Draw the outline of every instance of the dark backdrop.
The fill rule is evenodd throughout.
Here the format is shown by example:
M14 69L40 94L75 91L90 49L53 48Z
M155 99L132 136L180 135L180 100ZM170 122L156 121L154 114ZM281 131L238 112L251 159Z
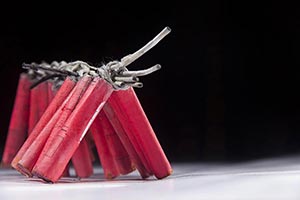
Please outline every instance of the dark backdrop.
M142 69L159 63L163 66L160 71L143 78L144 87L136 91L147 115L170 161L200 161L209 159L242 160L299 153L300 147L299 124L300 120L299 99L299 71L300 19L297 5L284 3L245 3L213 0L214 1L200 1L194 5L183 1L167 3L153 1L149 4L142 2L138 5L100 2L99 5L75 4L63 8L59 5L13 5L2 9L0 39L1 102L0 107L0 153L3 150L19 74L23 71L20 65L24 62L58 61L63 60L68 61L81 60L96 64L119 58L135 51L151 39L166 26L172 27L172 32L154 48L136 62L131 65L129 69Z

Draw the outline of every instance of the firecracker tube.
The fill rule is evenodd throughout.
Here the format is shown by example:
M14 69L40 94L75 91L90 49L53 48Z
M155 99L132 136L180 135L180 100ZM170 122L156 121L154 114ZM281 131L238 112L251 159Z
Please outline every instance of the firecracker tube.
M13 108L10 120L6 141L2 158L2 166L9 167L13 159L24 142L27 136L28 125L29 109L29 102L31 81L29 76L25 73L20 74L17 89Z
M37 124L34 128L30 135L20 149L14 158L11 164L13 168L19 170L18 163L22 159L24 154L27 152L28 156L26 155L24 159L32 158L27 162L31 163L30 166L34 164L41 150L53 127L49 127L48 129L45 129L47 125L52 119L53 122L53 117L55 113L60 107L65 105L68 101L68 96L74 87L76 83L70 78L66 78L62 85L46 110ZM30 172L32 170L26 170ZM31 176L31 173L27 175ZM53 124L57 123L55 121ZM31 150L27 149L31 148Z

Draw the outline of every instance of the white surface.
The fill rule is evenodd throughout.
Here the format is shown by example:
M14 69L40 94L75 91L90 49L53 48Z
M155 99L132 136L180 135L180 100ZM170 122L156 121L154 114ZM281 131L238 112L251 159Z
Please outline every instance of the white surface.
M50 200L70 199L74 200L81 199L87 200L92 199L104 200L109 199L128 199L132 200L163 199L183 199L187 200L194 199L198 200L205 199L220 199L224 200L229 199L253 199L257 200L264 199L300 200L300 155L299 157L263 160L252 162L237 164L232 164L216 163L212 164L204 163L193 163L179 164L173 163L174 174L167 178L162 180L151 179L144 181L140 179L136 172L112 181L104 181L100 168L97 168L93 177L86 179L80 181L74 178L63 178L59 183L53 184L47 184L33 178L29 179L19 174L15 170L0 169L0 200L28 199L33 200L35 199Z

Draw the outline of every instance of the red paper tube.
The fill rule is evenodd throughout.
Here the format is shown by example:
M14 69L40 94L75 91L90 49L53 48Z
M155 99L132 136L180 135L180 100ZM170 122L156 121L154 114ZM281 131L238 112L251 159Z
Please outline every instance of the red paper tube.
M47 82L43 82L41 83L37 86L38 88L38 103L37 101L38 107L38 120L40 119L47 108L48 106L48 84ZM29 134L31 133L30 131Z
M28 124L29 110L29 106L30 88L31 82L27 74L24 73L20 74L17 89L13 108L7 135L6 141L2 158L2 166L10 166L13 159L24 142L27 136Z
M41 178L46 181L52 182L56 182L62 174L65 167L78 147L82 139L90 127L94 120L113 91L113 87L103 79L95 77L92 82L76 107L62 128L57 134L53 135L51 134L36 164L33 169L33 173L37 176Z
M28 132L28 136L30 135L33 129L37 123L39 119L39 110L38 112L39 107L38 105L39 99L40 85L37 85L37 86L31 89L30 92L30 98L29 111Z
M117 166L111 153L104 134L105 129L102 125L102 120L99 114L95 119L90 128L90 130L94 139L96 146L96 147L100 161L104 174L105 178L110 179L112 179L120 175Z
M47 81L48 91L48 104L49 106L52 100L53 100L55 96L57 91L56 92L53 88L53 82L49 81Z
M112 126L105 113L100 111L99 115L103 129L105 130L104 132L105 138L109 146L109 149L114 159L116 164L119 171L122 175L128 174L136 169L128 153L124 147L119 137L116 133L116 132Z
M81 178L85 178L91 176L93 173L93 169L92 158L91 158L89 145L86 139L84 137L72 157L72 162L77 176Z
M87 140L89 148L90 155L93 162L96 160L96 157L95 157L93 149L94 149L95 145L95 143L91 132L90 130L86 133L85 138Z
M172 169L170 164L155 134L149 122L137 97L132 87L128 89L115 92L113 93L108 101L108 103L111 107L131 141L134 146L140 157L144 156L152 171L156 178L161 179L168 176L172 173Z
M150 169L147 169L138 154L130 140L127 134L123 128L116 114L111 105L114 101L113 99L115 95L111 95L111 96L108 100L103 109L111 124L115 130L117 135L118 135L124 147L128 153L135 166L139 172L142 178L146 178L152 175Z
M57 94L37 124L31 134L26 140L12 162L12 166L15 167L17 163L22 157L29 147L37 137L44 128L45 126L49 121L52 117L56 111L58 109L68 96L75 85L75 82L69 78L67 78L62 85L57 93Z
M17 167L20 172L28 176L32 176L31 171L39 156L50 134L51 135L55 135L61 128L74 109L78 102L81 96L83 95L91 80L92 79L86 76L79 80L73 90L69 95L67 99L63 104L56 112L44 128L28 148L26 152L24 153L22 158L18 161Z
M36 88L31 89L30 98L30 109L29 120L28 131L28 135L30 135L34 127L38 122L42 115L46 109L48 105L48 87L47 82L43 82L35 87Z
M12 167L13 167L18 170L18 168L17 164L31 145L32 145L33 142L39 142L41 141L40 137L45 138L45 142L48 136L41 137L42 135L41 133L42 131L53 116L54 114L57 110L63 103L64 101L64 105L67 102L66 99L75 85L75 82L69 78L67 78L62 85L55 96L53 100L50 104L45 112L37 124L34 128L30 135L20 149L14 158L12 162ZM41 149L43 145L43 143L42 142L41 145ZM35 153L34 149L31 153Z
M74 91L68 101L63 108L64 109L57 111L60 112L59 117L59 118L56 122L52 130L51 129L51 134L55 135L64 125L66 121L69 117L77 105L81 98L84 94L86 90L89 86L90 82L91 82L92 78L88 76L84 76L79 80L74 89Z
M124 175L129 173L135 170L135 167L128 153L124 147L119 137L104 112L100 112L98 117L101 125L101 129L99 130L102 130L106 140L109 147L109 149L114 160L120 173Z

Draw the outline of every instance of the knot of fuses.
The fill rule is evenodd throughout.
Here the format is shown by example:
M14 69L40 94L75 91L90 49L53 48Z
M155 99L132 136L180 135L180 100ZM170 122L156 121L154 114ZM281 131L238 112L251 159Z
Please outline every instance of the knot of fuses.
M81 61L76 61L68 63L64 61L60 62L55 61L50 64L44 62L40 64L35 63L29 64L23 63L23 68L28 69L28 74L33 74L38 77L41 76L32 86L31 89L42 82L57 77L61 77L56 79L56 87L60 87L58 86L61 85L61 78L65 78L65 76L72 76L76 78L82 77L84 75L89 75L93 77L97 77L98 76L104 79L108 82L113 86L115 90L125 90L131 87L135 87L140 88L144 85L139 81L139 76L144 76L154 72L160 69L161 65L157 64L147 69L134 71L129 71L124 65L122 61L113 61L109 63L98 68L90 65L88 63Z
M82 61L69 62L60 62L23 64L23 68L28 69L27 73L22 73L20 76L4 151L2 159L2 166L10 166L28 177L35 176L47 182L56 183L62 176L69 176L69 168L73 165L77 176L82 179L93 175L93 163L96 159L94 153L93 146L96 150L106 179L112 179L121 175L125 175L137 170L143 179L154 176L159 180L168 176L173 172L171 166L152 128L134 91L133 87L142 87L139 77L149 74L161 68L159 64L147 69L135 71L128 70L127 66L137 59L158 43L161 39L169 33L170 29L166 27L156 37L139 50L123 58L119 61L112 61L98 68Z

